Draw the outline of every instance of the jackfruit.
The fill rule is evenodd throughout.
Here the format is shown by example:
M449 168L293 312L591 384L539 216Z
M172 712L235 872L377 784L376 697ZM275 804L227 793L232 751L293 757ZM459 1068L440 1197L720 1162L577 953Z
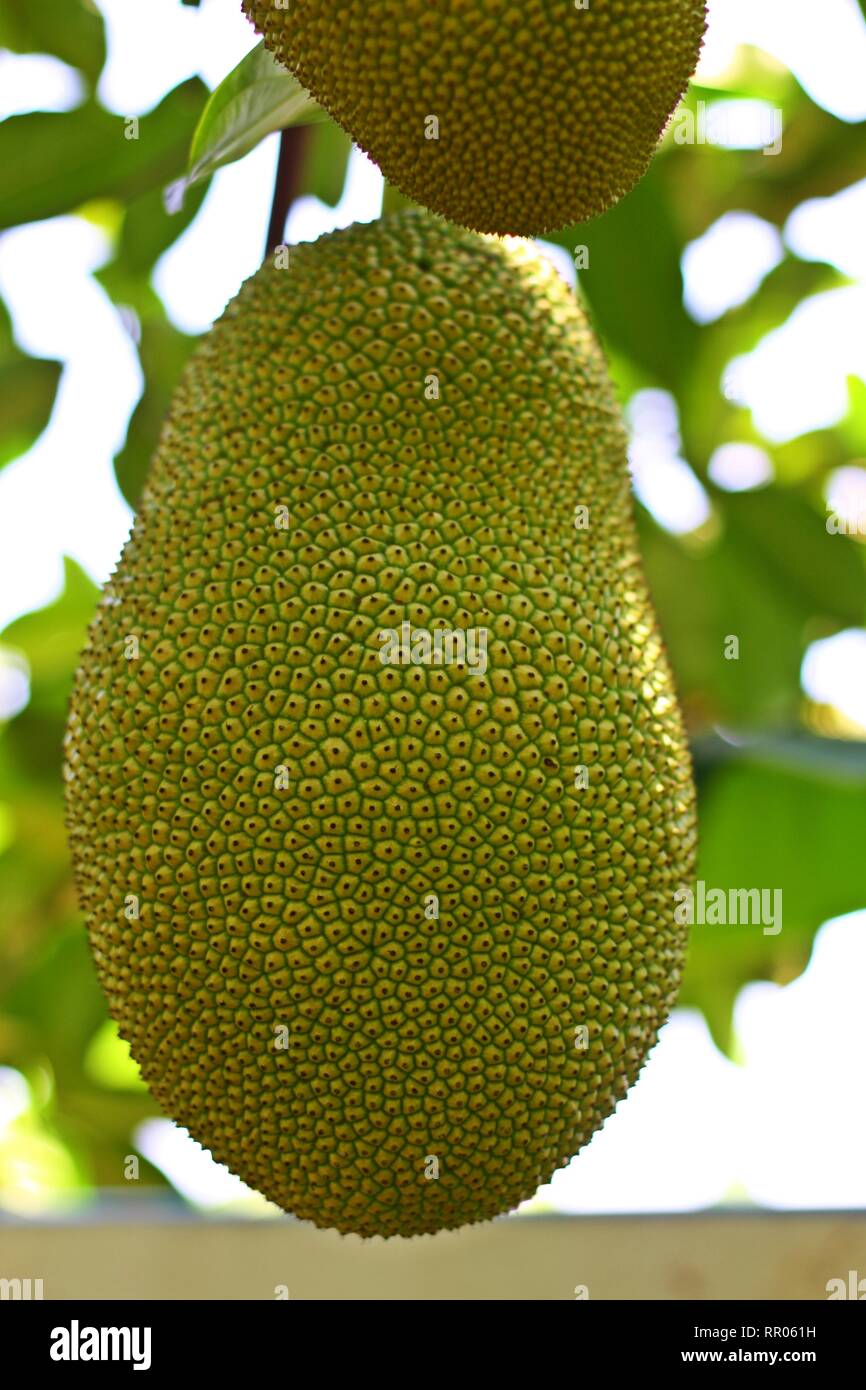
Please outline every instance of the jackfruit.
M97 611L76 678L66 739L68 818L78 889L109 1007L156 1099L219 1160L290 1213L345 1232L412 1235L491 1218L529 1197L597 1131L634 1080L675 996L687 930L675 920L675 891L691 881L695 836L692 776L676 698L637 553L623 432L601 351L573 294L528 243L479 238L413 209L291 250L288 269L271 260L248 281L191 357L169 414L130 539Z
M593 0L585 5L573 0L402 0L295 0L282 8L270 0L243 0L243 8L267 46L378 165L387 179L409 197L461 225L482 232L534 236L595 217L627 194L646 171L665 127L694 72L706 26L706 0Z

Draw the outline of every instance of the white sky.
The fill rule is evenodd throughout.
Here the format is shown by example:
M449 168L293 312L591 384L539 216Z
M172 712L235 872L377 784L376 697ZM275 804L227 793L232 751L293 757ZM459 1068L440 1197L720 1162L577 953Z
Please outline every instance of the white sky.
M745 1065L735 1067L715 1052L700 1016L680 1012L669 1024L644 1077L592 1145L540 1197L568 1210L674 1210L714 1203L732 1191L772 1205L866 1205L863 1116L849 1101L862 1093L862 981L866 972L866 913L825 926L806 976L785 989L759 985L743 992L736 1016ZM31 452L0 471L0 626L56 596L65 552L102 582L115 564L132 520L113 478L112 461L143 383L135 352L118 314L91 275L109 254L103 234L72 216L0 234L0 290L12 313L17 339L27 351L64 360L65 369L52 421ZM846 375L866 375L866 288L861 284L814 298L727 374L727 389L751 409L758 427L773 441L838 421L847 409ZM233 0L205 0L199 11L170 0L97 0L109 23L109 58L98 90L102 102L121 115L142 114L183 78L197 73L214 86L257 40ZM846 121L866 118L866 28L855 0L812 0L713 0L709 40L699 77L710 85L733 60L737 42L756 43L792 67L811 97ZM783 234L735 208L686 251L685 304L699 322L709 322L752 292L788 246L804 257L830 261L861 282L866 276L866 184L831 199L810 201L793 214ZM204 330L259 264L271 194L277 137L272 137L244 160L218 174L196 221L158 265L155 282L174 321L188 331ZM708 515L708 496L680 451L675 405L663 392L645 392L632 406L632 471L641 500L674 532L690 530ZM866 632L852 631L813 645L804 664L804 686L814 698L833 702L866 725ZM82 99L79 77L53 58L0 54L0 116L30 109L66 110ZM141 1137L143 1148L189 1191L215 1202L237 1195L238 1186L168 1122L154 1122ZM378 215L381 176L355 153L344 201L335 212L307 199L292 212L287 240L308 240L340 224ZM759 451L726 446L714 460L714 481L732 489L766 482L769 462ZM14 668L8 689L20 699L21 672Z

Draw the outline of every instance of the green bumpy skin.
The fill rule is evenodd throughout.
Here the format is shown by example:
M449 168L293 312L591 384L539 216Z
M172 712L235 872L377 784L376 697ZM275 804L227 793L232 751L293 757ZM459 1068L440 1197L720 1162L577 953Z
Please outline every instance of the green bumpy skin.
M347 1233L414 1235L490 1218L528 1198L593 1135L632 1084L676 996L687 929L675 922L675 891L692 880L696 829L690 762L673 685L638 558L623 432L602 355L576 298L529 244L482 239L412 210L292 249L289 269L267 264L247 283L188 363L162 436L133 531L98 609L77 674L66 741L68 820L81 904L109 1006L154 1096L214 1157L292 1214ZM487 631L487 665L382 664L382 635L407 620L414 630Z
M266 44L404 194L458 224L486 233L535 236L595 217L628 193L645 173L665 127L696 68L706 24L706 0L594 0L583 10L572 0L293 0L284 10L269 0L243 0L243 8Z

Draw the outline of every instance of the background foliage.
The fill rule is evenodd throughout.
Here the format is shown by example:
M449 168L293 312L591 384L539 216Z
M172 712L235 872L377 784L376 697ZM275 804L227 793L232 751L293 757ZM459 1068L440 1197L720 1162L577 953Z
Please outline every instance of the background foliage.
M808 643L865 621L866 549L854 538L827 535L824 489L831 470L866 455L866 385L852 380L849 415L838 426L779 445L761 437L751 416L723 390L727 363L752 349L812 295L847 283L836 267L800 260L789 250L746 303L703 327L683 307L683 250L729 209L750 210L780 229L796 206L866 179L865 132L817 107L790 73L754 50L742 66L736 92L692 88L688 106L732 96L765 99L785 112L784 153L769 161L759 151L667 143L633 196L594 224L570 229L555 239L569 250L589 246L589 267L579 286L602 335L624 403L645 387L670 392L678 406L683 453L711 498L712 519L695 534L673 536L639 506L646 565L693 740L701 802L701 877L713 886L782 888L786 926L778 938L734 927L695 932L682 1001L702 1008L721 1047L729 1045L731 1008L738 989L751 978L790 980L807 964L814 932L825 919L864 906L861 855L851 849L866 842L866 761L862 733L804 699L799 672ZM157 1111L114 1041L74 901L63 831L61 741L71 676L98 590L69 560L62 594L48 608L21 617L2 634L3 647L30 670L30 701L0 733L0 1059L29 1077L39 1104L13 1157L0 1158L0 1184L14 1185L22 1153L62 1184L114 1184L135 1123ZM141 139L125 139L123 119L101 108L94 91L106 53L102 19L85 0L7 0L0 15L0 44L15 51L52 53L81 71L87 95L74 111L17 115L0 126L0 229L76 211L116 227L112 257L97 276L116 306L135 316L145 387L114 465L120 489L134 507L172 390L194 341L172 325L150 281L154 264L196 216L209 185L208 126L200 127L182 209L169 216L163 190L183 175L209 93L199 79L183 82L141 121ZM0 303L0 467L24 453L47 425L58 384L60 364L31 358L15 344L8 313ZM319 121L306 134L298 193L311 193L334 205L342 192L349 142L329 121ZM713 452L726 441L758 444L772 459L775 480L757 490L735 495L715 487L707 472ZM250 122L259 135L278 124L248 103L226 157L242 153ZM248 68L275 110L292 94L275 90L258 57ZM218 115L238 110L231 90L210 106ZM723 659L727 634L740 637L740 661ZM164 1181L143 1162L145 1180Z

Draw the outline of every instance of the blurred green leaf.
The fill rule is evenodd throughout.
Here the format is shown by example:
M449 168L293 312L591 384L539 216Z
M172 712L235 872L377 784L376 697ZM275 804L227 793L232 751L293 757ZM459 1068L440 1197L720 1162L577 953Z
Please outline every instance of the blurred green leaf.
M741 45L738 50L733 80L727 73L716 85L692 80L676 115L687 109L694 112L700 103L737 100L758 100L777 105L786 105L800 90L792 73L762 49L749 45ZM666 141L676 143L676 130L677 116L665 136Z
M0 468L29 449L47 425L53 406L62 368L59 362L29 357L15 345L9 315L0 301L0 372L5 386L0 397Z
M752 556L752 576L755 589L772 585L799 613L804 623L813 618L838 626L855 626L866 620L866 577L861 548L847 536L828 534L824 516L819 516L803 497L792 489L769 488L724 497L726 523L742 557Z
M175 243L197 215L208 189L208 185L205 181L190 194L182 211L174 216L166 211L161 190L154 187L128 203L123 220L119 241L114 259L96 275L111 294L114 288L136 279L147 282L157 261L169 247Z
M859 857L850 850L866 838L866 803L861 784L786 770L756 762L727 768L711 779L701 804L701 848L697 875L709 888L782 890L782 930L777 935L765 934L761 925L694 926L680 1003L702 1008L718 1043L730 1047L731 1012L738 991L751 980L761 978L785 982L797 976L808 963L815 931L824 921L866 907L866 889Z
M165 1176L139 1154L139 1177L134 1181L127 1181L126 1166L128 1155L137 1153L133 1138L134 1130L145 1120L160 1115L160 1109L147 1091L132 1092L113 1090L86 1080L84 1085L63 1084L58 1090L54 1114L55 1126L65 1139L87 1152L93 1185L102 1189L126 1188L126 1201L132 1201L145 1188L166 1187Z
M717 145L672 145L668 140L659 159L688 239L700 235L725 213L734 209L753 212L780 227L803 200L831 196L866 178L866 124L842 121L814 103L789 73L787 97L783 102L783 137L781 153L772 157L759 150L726 149ZM693 91L687 99L691 105L698 99Z
M845 435L850 448L855 451L866 451L866 380L858 376L850 376L848 380L849 394L849 413L839 427Z
M16 619L0 633L0 644L20 650L27 660L33 686L39 688L43 708L64 708L74 670L99 593L98 589L76 562L67 557L64 561L64 587L57 599L45 607Z
M260 44L246 55L210 96L192 139L186 174L168 190L169 206L180 208L187 189L225 165L245 156L268 134L295 124L328 119L323 112L293 76Z
M771 487L737 495L713 494L722 524L721 534L701 547L669 535L639 512L644 563L681 694L693 720L748 727L764 722L772 726L796 721L801 699L799 675L804 652L818 629L825 632L862 623L866 617L866 575L861 548L850 537L827 534L824 517L794 490ZM730 635L739 638L739 659L727 659L724 647Z
M194 218L208 189L204 182L191 192L182 211L174 217L166 211L160 190L154 188L132 202L127 208L114 258L95 274L117 305L131 307L137 316L140 335L138 349L144 382L143 393L131 416L124 445L113 460L118 483L126 500L135 510L154 449L182 368L196 340L172 326L151 283L153 267L165 250L177 240Z
M691 727L718 724L751 729L763 722L775 727L796 721L800 704L799 677L804 647L802 617L775 584L765 583L760 554L743 553L730 534L725 533L700 552L665 532L640 510L638 515L644 566L675 675L678 691ZM733 634L740 640L739 660L726 660L726 640Z
M0 855L0 973L5 987L29 979L48 946L77 922L64 829L61 767L63 730L74 668L95 606L97 589L73 561L66 560L66 587L55 602L8 625L0 637L0 643L23 654L30 671L31 691L28 705L3 729L0 738L0 799L10 819L11 833L5 852ZM44 1043L29 1036L35 1020L22 1005L21 1017L10 1019L6 1005L0 1019L0 1041L4 1054L22 1060L44 1049ZM68 995L68 1007L81 1007L89 996L87 988L79 1001ZM70 982L64 978L57 983L62 992Z
M758 443L775 457L778 449L767 445L756 432L749 412L724 394L724 384L733 360L753 351L768 334L784 326L801 303L813 295L842 286L846 281L835 268L822 263L807 263L788 255L766 278L747 302L698 330L691 358L683 367L679 398L684 455L699 473L706 473L712 455L720 445L731 441ZM815 452L807 474L821 468L822 454ZM785 480L796 481L805 474L787 470Z
M120 1037L116 1022L112 1019L107 1019L93 1036L87 1049L84 1065L86 1073L99 1085L112 1089L139 1091L145 1089L138 1065L132 1060L129 1044Z
M382 215L398 212L405 208L419 206L415 202L389 181L385 180L383 186ZM572 252L572 248L570 245L565 248Z
M114 462L118 484L126 500L133 509L137 508L143 484L180 375L196 339L180 332L167 321L152 320L143 324L139 353L145 380L144 391L131 417L125 442Z
M96 979L86 933L79 923L58 934L49 936L43 941L36 957L7 992L3 1007L13 1020L18 1017L23 1025L18 1035L17 1065L26 1068L42 1057L50 1057L58 1083L80 1085L86 1079L85 1060L88 1044L105 1018L106 1006Z
M343 195L348 158L351 150L351 139L334 121L323 121L312 126L308 132L303 157L298 197L306 195L316 197L328 206L335 207Z
M15 620L0 635L0 644L23 655L30 672L30 701L4 731L8 759L20 774L31 780L56 784L59 791L62 738L73 674L98 597L98 589L73 560L65 558L65 586L58 598L46 607Z
M50 774L34 773L23 750L17 749L14 761L11 757L8 730L0 741L0 798L10 822L11 834L0 859L0 980L5 992L17 978L28 974L46 941L77 923L76 906L71 882L64 826L61 780L59 775L60 739L52 750ZM0 1007L0 1052L8 1058L15 1053L23 1023L11 1024Z
M787 772L804 773L830 781L850 782L866 786L866 741L820 737L799 729L793 729L785 733L723 736L717 733L703 734L692 740L691 749L696 770L701 771L740 761L756 761L768 768L777 768Z
M23 358L16 361L0 362L4 383L4 392L0 404L0 467L27 451L45 428L51 413L61 371L60 363Z
M694 351L698 330L683 307L683 283L681 267L683 239L677 227L671 202L666 196L663 167L666 156L660 155L631 194L597 220L549 238L574 253L576 247L588 248L588 268L579 272L579 284L589 303L598 331L609 348L631 359L655 382L675 392Z
M25 1217L32 1214L43 1216L57 1204L67 1210L70 1202L87 1201L91 1173L81 1154L73 1151L52 1126L31 1108L14 1119L0 1131L0 1201L15 1213Z
M0 12L0 46L21 53L48 53L58 58L81 71L91 85L95 85L105 61L106 51L104 24L101 14L88 0L4 0Z
M719 320L706 326L703 331L706 344L713 342L720 363L725 363L733 357L751 352L767 335L784 326L802 303L816 296L844 287L851 282L834 267L823 262L803 261L789 254L765 277L756 291L746 302L731 309Z
M0 229L73 211L88 200L110 197L126 199L163 185L183 167L186 151L208 90L198 79L191 79L172 90L154 110L139 118L138 138L127 138L134 129L124 118L110 114L92 101L67 113L32 113L12 117L0 125L0 165L3 169L3 196L0 208Z

